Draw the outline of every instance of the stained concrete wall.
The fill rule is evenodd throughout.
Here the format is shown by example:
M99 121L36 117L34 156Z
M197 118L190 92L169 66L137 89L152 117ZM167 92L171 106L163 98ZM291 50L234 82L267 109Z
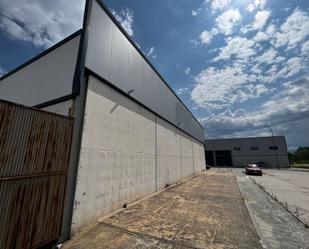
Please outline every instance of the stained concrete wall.
M157 170L158 176L157 174L158 187L159 189L163 188L168 184L172 184L181 179L182 177L181 153L181 149L180 140L181 138L178 129L172 125L168 123L162 119L157 117L156 119L157 123L156 122L157 132Z
M172 184L183 178L201 170L205 167L205 162L201 159L199 151L203 151L203 145L187 135L172 125L110 87L93 77L89 76L87 97L80 158L73 215L72 230L73 234L85 226L91 223L128 203L162 189L168 184ZM198 158L193 160L193 154Z
M193 146L191 138L186 134L182 132L181 133L181 153L182 171L182 175L183 177L187 177L193 174L194 173L194 169L193 150Z

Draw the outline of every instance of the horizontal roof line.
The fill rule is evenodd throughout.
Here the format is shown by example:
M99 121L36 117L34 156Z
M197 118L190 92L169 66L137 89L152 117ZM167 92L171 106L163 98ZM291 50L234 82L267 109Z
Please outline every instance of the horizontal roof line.
M226 138L210 139L205 139L205 141L209 141L220 140L231 140L236 139L234 140L239 139L256 139L265 138L280 137L286 137L283 135L276 135L272 136L264 136L254 137L250 137L236 138L238 137L232 138Z

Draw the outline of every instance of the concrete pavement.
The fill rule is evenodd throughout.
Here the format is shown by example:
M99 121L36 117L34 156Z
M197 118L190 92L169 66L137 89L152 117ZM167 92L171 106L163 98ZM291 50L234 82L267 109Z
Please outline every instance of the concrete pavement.
M272 249L309 249L309 230L280 204L267 194L247 176L242 173L240 169L234 169L233 171L235 175L246 204L255 227L260 238L263 248ZM253 178L261 182L265 176L264 174L264 176Z
M120 212L98 222L73 238L73 239L64 245L63 249L116 248L188 248L208 248L249 249L261 248L259 238L253 225L234 176L231 171L212 169L153 196L128 207Z
M256 182L264 188L266 192L278 199L278 201L282 203L296 216L305 224L309 225L309 172L304 171L284 170L264 170L264 174L263 177L252 177Z

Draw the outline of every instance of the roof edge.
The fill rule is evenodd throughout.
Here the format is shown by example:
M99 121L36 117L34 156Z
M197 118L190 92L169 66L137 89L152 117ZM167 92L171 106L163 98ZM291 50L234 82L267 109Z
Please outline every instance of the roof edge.
M65 38L39 54L20 65L10 71L6 73L0 77L0 85L2 80L8 77L25 67L41 58L45 55L51 52L69 41L76 37L82 33L82 29L79 29L70 35Z
M175 92L153 65L149 60L143 53L140 48L136 45L136 43L129 35L126 31L121 25L109 9L105 3L101 0L93 0L95 1L99 4L111 19L120 30L125 36L128 40L143 58L146 62L154 71L164 83L171 91L176 97L184 106L186 109L190 114L203 130L204 130L204 127L197 119L192 113L189 109Z
M240 137L236 138L238 137L230 138L219 138L209 139L205 139L205 143L207 141L222 140L231 140L236 139L234 140L239 139L256 139L265 138L280 137L284 137L285 139L285 135L275 135L273 136L266 136L250 137Z

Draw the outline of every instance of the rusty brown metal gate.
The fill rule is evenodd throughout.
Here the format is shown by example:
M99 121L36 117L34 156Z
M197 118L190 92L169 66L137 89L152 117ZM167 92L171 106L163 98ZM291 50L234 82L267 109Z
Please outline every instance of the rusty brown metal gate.
M0 100L0 249L20 248L24 249L31 248L37 248L53 241L56 241L59 235L62 216L67 169L68 165L71 141L73 122L72 118L62 116L30 108Z

